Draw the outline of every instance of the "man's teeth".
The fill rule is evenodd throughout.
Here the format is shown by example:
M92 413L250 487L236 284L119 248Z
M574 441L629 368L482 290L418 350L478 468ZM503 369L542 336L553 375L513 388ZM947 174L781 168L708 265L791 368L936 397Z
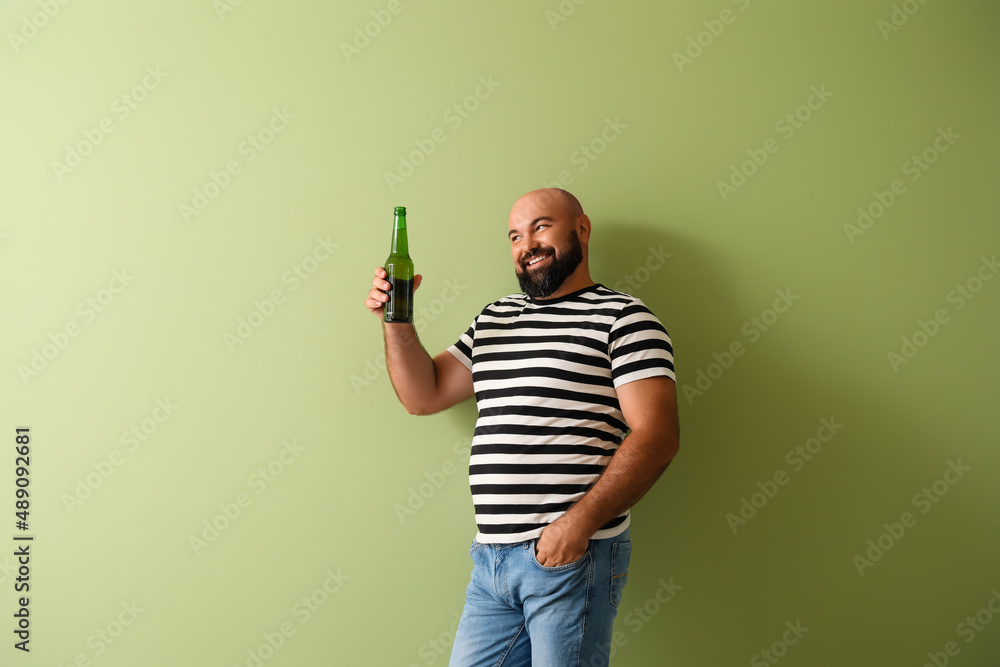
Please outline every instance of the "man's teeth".
M548 255L543 255L545 256L538 256L530 260L526 265L530 266L548 257Z

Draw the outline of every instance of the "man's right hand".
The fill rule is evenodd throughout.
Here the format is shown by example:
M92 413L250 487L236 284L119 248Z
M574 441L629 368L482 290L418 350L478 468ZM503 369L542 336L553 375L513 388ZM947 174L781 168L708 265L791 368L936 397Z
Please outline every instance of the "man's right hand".
M394 389L401 403L410 414L428 415L436 413L472 396L474 392L471 370L451 353L445 350L432 359L419 342L414 324L398 324L382 328L386 346L386 367ZM384 267L377 267L365 305L372 313L381 319L388 296L385 292L390 287ZM418 273L414 278L414 291L421 284L422 276Z
M389 296L384 290L390 289L390 284L386 279L387 273L383 267L378 267L372 282L373 286L368 295L368 297L365 301L365 305L370 311L370 312L382 319L384 311L384 303L388 300ZM422 274L415 274L413 288L415 293L422 280Z

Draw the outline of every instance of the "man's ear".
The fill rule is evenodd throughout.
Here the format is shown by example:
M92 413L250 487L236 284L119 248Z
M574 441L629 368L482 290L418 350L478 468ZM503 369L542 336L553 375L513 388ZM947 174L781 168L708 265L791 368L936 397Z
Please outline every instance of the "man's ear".
M577 220L577 230L581 243L589 243L591 228L591 222L589 218L586 214L581 214Z

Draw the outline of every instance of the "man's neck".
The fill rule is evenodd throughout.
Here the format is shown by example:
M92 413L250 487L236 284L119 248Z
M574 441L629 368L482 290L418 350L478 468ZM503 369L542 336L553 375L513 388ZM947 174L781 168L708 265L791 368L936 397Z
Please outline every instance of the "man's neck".
M560 287L554 292L546 297L533 297L537 300L546 300L559 298L597 284L591 278L588 270L578 271L568 277Z

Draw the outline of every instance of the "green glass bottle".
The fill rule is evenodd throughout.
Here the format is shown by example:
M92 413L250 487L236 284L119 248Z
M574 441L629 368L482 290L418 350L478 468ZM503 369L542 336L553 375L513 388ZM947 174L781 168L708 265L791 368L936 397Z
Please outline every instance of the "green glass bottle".
M406 225L406 207L396 206L394 212L394 223L391 250L390 254L384 265L390 287L387 291L389 298L385 303L383 320L388 323L413 323L413 298L414 266L408 252L408 243Z

